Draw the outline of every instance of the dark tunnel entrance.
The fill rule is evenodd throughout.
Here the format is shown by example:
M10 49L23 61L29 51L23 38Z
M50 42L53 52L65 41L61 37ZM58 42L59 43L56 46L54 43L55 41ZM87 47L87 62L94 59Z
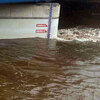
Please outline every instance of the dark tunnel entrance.
M60 20L59 25L59 29L69 28L79 26L81 25L89 27L100 27L100 2L89 2L83 1L85 2L81 1L64 1L62 2L63 1L59 2L61 5Z

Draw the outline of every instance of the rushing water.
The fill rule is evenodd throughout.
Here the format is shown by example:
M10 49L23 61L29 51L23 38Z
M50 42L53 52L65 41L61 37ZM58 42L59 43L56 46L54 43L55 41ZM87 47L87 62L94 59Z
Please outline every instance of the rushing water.
M95 43L91 42L79 42L75 41L71 42L61 42L54 40L50 40L47 44L47 40L38 38L36 39L27 39L5 40L0 40L0 100L99 100L100 98L100 43L98 42Z
M77 27L66 29L60 29L59 32L58 37L66 41L67 39L67 41L71 40L72 42L72 40L85 41L92 41L93 42L100 41L100 28L94 28L83 26L77 26Z

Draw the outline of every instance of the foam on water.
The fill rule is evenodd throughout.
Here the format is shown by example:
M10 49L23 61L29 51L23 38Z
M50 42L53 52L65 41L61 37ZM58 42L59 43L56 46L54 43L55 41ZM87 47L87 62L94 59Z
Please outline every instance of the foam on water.
M95 42L100 41L100 28L94 28L86 27L78 26L78 27L67 29L60 29L59 31L58 38L56 39L63 41L74 41L72 40L83 41L81 42L86 41L90 41Z

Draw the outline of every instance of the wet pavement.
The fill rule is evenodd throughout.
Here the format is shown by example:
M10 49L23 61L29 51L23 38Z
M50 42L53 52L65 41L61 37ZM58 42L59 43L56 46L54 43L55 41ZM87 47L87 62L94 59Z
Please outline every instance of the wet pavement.
M80 42L76 41L70 42L62 42L55 40L50 40L47 45L47 41L46 39L42 39L36 38L38 39L27 39L5 40L0 40L0 100L99 100L100 96L100 42Z

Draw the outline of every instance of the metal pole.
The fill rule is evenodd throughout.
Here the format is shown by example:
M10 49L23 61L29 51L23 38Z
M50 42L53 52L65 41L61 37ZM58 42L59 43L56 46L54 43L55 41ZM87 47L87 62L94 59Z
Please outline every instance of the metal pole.
M47 38L50 39L51 26L52 20L52 13L53 7L53 3L50 3L49 15L48 24L48 31Z

